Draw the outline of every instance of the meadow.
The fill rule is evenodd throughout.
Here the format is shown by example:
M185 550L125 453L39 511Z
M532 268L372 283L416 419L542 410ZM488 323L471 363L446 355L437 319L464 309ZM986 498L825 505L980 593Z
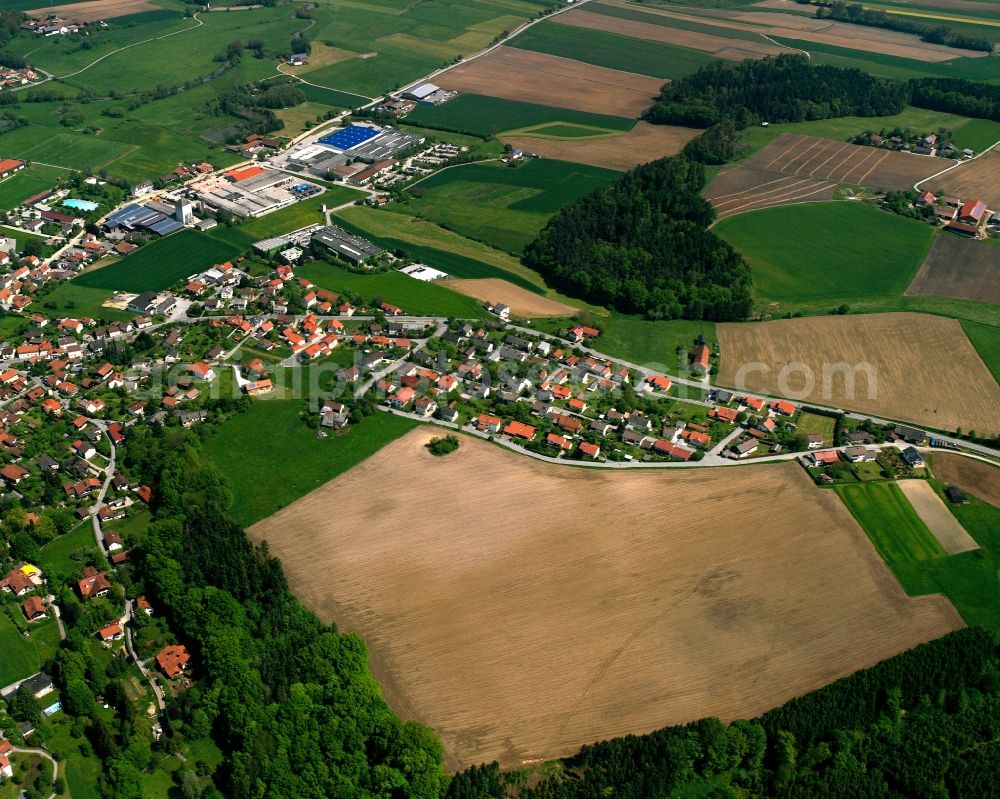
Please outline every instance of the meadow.
M689 75L715 59L711 54L653 41L633 38L598 30L578 28L547 21L537 25L510 40L508 44L514 47L582 61L593 65L666 79L678 79Z
M296 275L310 280L317 286L336 292L352 291L368 303L376 297L400 307L409 315L446 316L464 318L484 318L488 315L479 302L451 291L433 283L420 281L395 271L358 274L325 262L314 262L297 268Z
M218 263L230 260L239 255L240 250L233 245L192 229L185 229L164 238L153 241L131 254L110 265L74 278L72 282L76 285L88 288L135 292L163 290L184 278Z
M234 521L245 526L255 523L298 499L376 452L389 442L416 427L416 422L380 412L368 417L359 425L351 424L344 434L332 434L326 439L317 439L315 430L307 426L300 414L307 412L305 403L299 400L258 400L247 411L232 417L220 425L204 442L204 450L210 461L226 476L233 493L233 501L229 514ZM261 475L277 475L279 479L262 480Z
M24 200L44 190L54 187L60 178L68 176L67 172L63 170L38 164L34 164L0 183L0 210L10 210L18 206Z
M739 250L752 268L755 296L762 302L777 301L790 304L800 301L826 300L834 304L860 298L900 296L905 291L928 253L934 234L931 226L854 202L841 201L794 205L752 211L723 219L714 226L715 233Z
M997 326L962 319L961 323L963 330L996 380L1000 384L1000 330Z
M583 112L474 94L462 94L440 106L420 105L407 116L407 122L411 124L488 136L507 131L553 123L583 126L596 132L626 132L634 125L636 121L619 117Z
M41 566L48 574L76 578L83 567L82 561L72 558L73 554L86 550L92 553L96 553L97 549L90 521L84 521L69 532L44 545L41 550Z
M894 564L944 557L946 553L934 536L917 514L899 487L891 483L878 482L839 486L835 490L872 540L875 547L890 566Z
M404 207L409 212L452 229L461 234L518 255L537 234L552 215L569 202L606 185L619 177L619 173L597 167L545 159L533 159L512 168L498 162L478 162L442 171L415 185L426 192L426 196L408 201Z
M28 626L31 633L31 638L24 638L7 613L21 614L19 603L11 603L4 606L0 613L0 647L4 653L0 661L0 686L6 686L10 683L29 676L38 671L44 661L55 654L59 639L57 627L54 620L40 621Z
M122 311L112 308L104 307L103 303L113 295L113 291L109 289L93 288L82 285L75 280L61 282L39 302L32 306L32 310L44 315L59 318L70 316L88 316L94 319L109 321L131 319L136 315L128 311Z
M102 167L127 154L135 146L126 143L100 139L90 135L67 132L52 132L56 129L33 125L29 125L0 135L0 145L7 156L49 165L88 172L96 172Z

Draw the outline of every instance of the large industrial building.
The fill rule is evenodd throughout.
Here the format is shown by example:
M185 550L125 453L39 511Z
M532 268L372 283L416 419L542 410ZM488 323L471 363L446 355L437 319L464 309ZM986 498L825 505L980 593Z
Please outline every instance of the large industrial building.
M382 254L384 250L363 238L351 234L339 227L331 225L322 228L312 234L312 241L323 246L341 257L356 263L363 263L372 258Z
M352 124L293 148L275 157L273 163L292 172L307 173L324 178L343 179L364 168L345 169L350 161L352 167L359 161L370 163L387 161L401 151L423 144L424 138L390 128L381 127L373 124Z
M193 184L191 188L204 205L215 210L224 210L238 217L257 217L315 195L325 191L322 187L282 172L258 166L249 166L212 176Z

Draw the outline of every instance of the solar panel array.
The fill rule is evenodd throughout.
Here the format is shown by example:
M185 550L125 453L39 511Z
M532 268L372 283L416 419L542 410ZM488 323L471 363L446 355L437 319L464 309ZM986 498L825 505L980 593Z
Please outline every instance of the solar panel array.
M357 146L381 134L381 129L355 125L351 125L319 139L319 142L335 149L345 151Z

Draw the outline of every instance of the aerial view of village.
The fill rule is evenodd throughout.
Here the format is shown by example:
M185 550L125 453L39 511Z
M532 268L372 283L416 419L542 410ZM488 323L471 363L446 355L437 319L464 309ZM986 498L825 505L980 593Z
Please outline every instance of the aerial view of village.
M285 0L0 0L0 799L466 799L996 797L1000 775L1000 4L992 0Z

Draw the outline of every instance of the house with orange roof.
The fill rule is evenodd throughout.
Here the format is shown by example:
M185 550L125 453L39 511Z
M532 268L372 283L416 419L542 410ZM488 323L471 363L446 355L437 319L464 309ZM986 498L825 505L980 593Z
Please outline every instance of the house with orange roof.
M765 406L766 404L764 400L751 396L747 396L743 398L743 404L757 411L761 411Z
M793 403L783 400L772 402L770 408L776 412L786 416L793 416L796 411L796 407Z
M547 433L546 440L547 445L558 449L562 452L568 452L572 447L572 442L564 436L553 433Z
M670 378L664 375L652 375L647 378L646 383L653 388L662 391L668 391L673 383Z
M530 425L517 421L512 421L503 428L503 434L527 440L533 439L536 433L536 428Z
M44 602L39 596L32 596L25 600L21 605L24 615L28 622L33 622L47 617L47 610Z
M115 641L121 640L124 636L124 632L121 626L118 622L113 622L100 629L97 634L102 643L106 646L110 646Z
M183 645L171 645L165 647L157 654L156 659L157 664L160 669L167 677L172 679L180 674L189 666L190 660L190 655Z
M216 374L211 366L203 362L199 361L191 365L189 369L197 378L203 381L210 381L214 379Z
M502 425L502 421L499 417L483 414L476 419L476 425L479 430L493 432L495 433L500 431Z

